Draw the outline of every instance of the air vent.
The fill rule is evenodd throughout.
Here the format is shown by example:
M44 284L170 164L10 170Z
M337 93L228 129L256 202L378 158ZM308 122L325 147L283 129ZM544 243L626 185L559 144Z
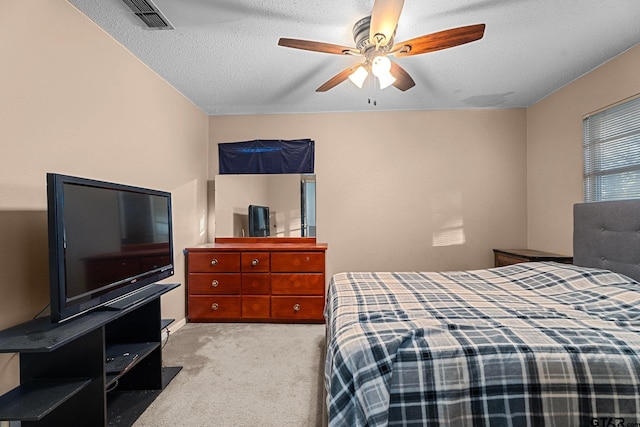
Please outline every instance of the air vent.
M142 20L147 27L153 29L175 29L169 21L155 5L151 0L122 0L134 13L140 20Z

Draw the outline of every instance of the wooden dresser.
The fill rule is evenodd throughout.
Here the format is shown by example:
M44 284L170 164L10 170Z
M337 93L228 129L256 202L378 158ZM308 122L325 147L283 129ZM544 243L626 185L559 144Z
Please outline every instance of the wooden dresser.
M540 261L550 261L571 264L573 261L573 257L563 255L528 249L493 249L494 255L494 263L495 267L498 267L510 265L518 263Z
M267 322L324 323L323 313L325 298L325 255L328 245L316 243L316 238L267 238L218 238L212 243L186 249L187 275L187 315L190 322Z

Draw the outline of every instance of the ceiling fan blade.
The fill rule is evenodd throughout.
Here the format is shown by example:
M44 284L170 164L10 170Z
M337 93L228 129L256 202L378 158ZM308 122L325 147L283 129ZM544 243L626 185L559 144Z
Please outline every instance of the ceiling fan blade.
M393 86L402 91L405 91L415 86L415 82L411 77L406 70L396 63L391 60L391 68L390 72L392 76L396 79Z
M349 78L349 76L362 64L357 64L342 71L330 79L318 88L317 87L316 92L325 92L341 83Z
M369 39L373 45L382 46L386 46L391 40L396 29L403 6L405 0L375 0L371 16L370 25L370 34Z
M343 55L344 54L359 55L361 54L360 50L352 47L343 46L332 44L314 41L286 38L280 38L278 44L280 46L305 50L326 53Z
M394 45L391 51L396 57L402 57L432 52L457 46L478 40L484 36L485 24L477 24L468 26L450 29L422 36Z

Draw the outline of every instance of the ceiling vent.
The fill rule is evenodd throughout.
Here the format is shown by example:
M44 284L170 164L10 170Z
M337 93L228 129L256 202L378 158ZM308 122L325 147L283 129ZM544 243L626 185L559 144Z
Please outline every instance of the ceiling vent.
M143 21L146 26L151 29L165 29L170 30L175 28L173 26L169 21L155 5L151 0L122 0L134 13L139 19Z

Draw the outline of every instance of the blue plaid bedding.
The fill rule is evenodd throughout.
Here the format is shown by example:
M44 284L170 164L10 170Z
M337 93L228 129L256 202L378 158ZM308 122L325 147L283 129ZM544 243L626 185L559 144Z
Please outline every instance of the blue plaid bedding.
M640 284L624 276L607 271L553 263L526 263L485 270L438 273L339 273L331 279L325 311L328 329L325 380L329 426L640 426Z

